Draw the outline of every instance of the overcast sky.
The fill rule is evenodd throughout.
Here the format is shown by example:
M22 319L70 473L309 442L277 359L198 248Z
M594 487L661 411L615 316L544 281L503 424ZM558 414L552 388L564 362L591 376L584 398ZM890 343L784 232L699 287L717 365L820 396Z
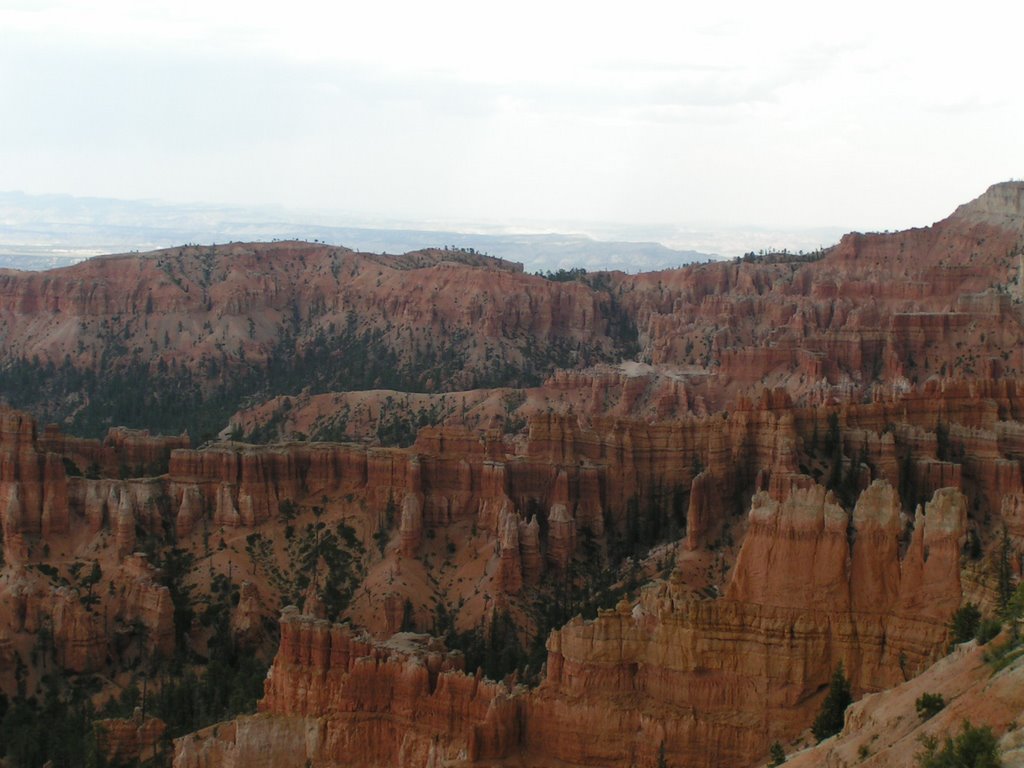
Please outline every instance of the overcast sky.
M432 222L581 221L895 229L932 223L997 181L1024 176L1024 95L1020 38L1024 17L1020 3L782 2L423 2L141 2L137 0L42 2L0 0L0 189L180 201L281 205Z

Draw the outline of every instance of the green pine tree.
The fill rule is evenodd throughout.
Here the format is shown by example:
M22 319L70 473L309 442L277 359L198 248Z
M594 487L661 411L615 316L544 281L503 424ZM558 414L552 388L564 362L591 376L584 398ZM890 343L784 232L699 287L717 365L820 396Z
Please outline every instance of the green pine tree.
M850 685L845 675L843 664L841 662L833 675L828 693L822 705L821 710L812 727L812 731L819 742L839 732L843 728L845 710L852 701Z

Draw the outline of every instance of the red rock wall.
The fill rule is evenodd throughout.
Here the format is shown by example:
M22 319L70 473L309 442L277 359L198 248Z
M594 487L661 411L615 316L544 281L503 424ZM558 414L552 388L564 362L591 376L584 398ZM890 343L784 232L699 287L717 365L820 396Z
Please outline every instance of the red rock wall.
M549 637L546 679L536 691L514 690L462 674L457 657L403 634L383 644L355 637L347 628L285 612L281 645L268 679L260 711L275 718L244 721L251 730L268 729L277 717L327 718L308 758L332 765L429 766L443 760L525 759L532 765L655 765L662 744L670 763L704 766L751 765L776 738L790 738L810 723L836 664L844 663L856 693L884 689L915 673L940 653L946 641L948 617L960 602L959 551L966 523L966 502L956 490L941 490L918 517L908 550L900 557L900 501L889 485L878 481L862 496L851 518L820 488L796 488L781 503L763 493L755 497L750 528L725 598L702 600L681 585L665 584L644 589L639 603L601 612L595 621L574 620ZM178 743L178 768L203 764L196 756L217 749L234 755L245 749L234 736L202 747L193 739Z
M434 646L422 636L400 634L384 645L354 636L346 627L308 619L286 611L281 623L281 644L268 678L260 710L277 714L315 717L326 711L336 714L325 730L318 757L341 763L357 761L362 765L426 765L453 759L484 760L509 753L520 740L516 705L505 687L462 674L460 656L447 654L441 646Z

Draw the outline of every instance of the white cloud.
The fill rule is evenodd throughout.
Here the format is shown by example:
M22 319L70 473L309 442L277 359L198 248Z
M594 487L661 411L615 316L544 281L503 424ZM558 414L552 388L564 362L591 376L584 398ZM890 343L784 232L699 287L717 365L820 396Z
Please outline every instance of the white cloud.
M0 101L6 118L0 126L0 188L344 208L405 217L593 219L681 222L697 219L786 226L836 224L879 229L928 223L997 179L1024 175L1016 38L1023 12L1007 3L982 2L953 14L933 5L925 15L896 3L738 3L734 4L523 2L512 5L471 2L398 3L138 2L103 0L96 2L0 2Z

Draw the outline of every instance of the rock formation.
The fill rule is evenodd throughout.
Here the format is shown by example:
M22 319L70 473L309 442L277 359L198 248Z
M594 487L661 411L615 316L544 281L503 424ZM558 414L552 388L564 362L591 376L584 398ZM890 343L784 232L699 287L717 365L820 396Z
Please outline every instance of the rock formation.
M599 274L561 283L529 275L498 259L431 250L391 258L304 243L242 244L103 258L49 274L0 273L1 390L10 400L88 430L92 438L71 437L7 406L0 409L0 687L11 697L50 670L114 673L184 647L200 659L230 635L247 654L269 653L276 607L293 601L307 616L288 609L259 713L178 740L178 766L527 764L541 766L682 765L754 765L775 739L788 743L811 721L834 669L842 662L857 696L886 690L925 670L946 649L949 617L967 595L989 611L1018 578L1024 535L1024 318L1021 312L1022 184L1001 184L931 227L894 234L853 234L820 255L753 257L646 275ZM535 648L551 626L544 672L515 663L486 680L436 640L396 630L429 627L466 646L510 622L508 645ZM147 382L130 410L134 426L189 428L202 443L108 426L123 380ZM115 723L113 743L145 741ZM121 348L153 350L145 363ZM564 624L569 607L587 612Z
M810 722L835 665L845 663L856 692L881 690L901 682L907 668L920 670L940 654L946 641L948 617L962 599L957 561L966 520L964 495L952 490L941 490L918 516L910 549L900 558L900 502L893 489L882 480L869 487L850 516L820 486L794 489L783 503L759 492L750 511L751 524L725 598L705 600L672 583L648 588L634 606L624 602L589 622L575 619L548 639L547 677L536 691L513 690L465 675L440 648L420 646L411 654L408 635L397 635L387 645L356 639L348 629L285 612L281 646L269 676L260 716L237 722L227 739L203 733L178 742L176 766L205 765L203 755L245 754L239 733L261 744L266 734L287 727L316 737L303 740L303 758L333 764L424 766L458 756L473 761L528 755L533 765L655 764L660 746L674 763L710 766L751 764L775 738L792 737Z
M973 642L961 647L917 677L886 691L864 697L848 709L843 732L820 745L788 754L787 764L797 768L856 763L875 768L896 768L914 764L922 749L922 738L934 737L941 743L959 733L966 719L976 727L991 727L997 737L1003 766L1017 765L1024 756L1024 740L1017 723L1024 704L1024 658L1019 657L996 673L984 658L986 651ZM925 694L942 696L945 706L935 715L924 720L915 704Z
M273 715L241 719L222 731L195 734L175 742L175 765L241 765L243 760L256 758L258 764L303 765L308 761L341 764L355 759L366 765L439 765L454 759L473 761L503 756L519 739L515 703L506 687L465 675L459 667L460 657L451 655L424 636L400 633L385 644L375 644L345 627L298 616L296 612L286 611L281 622L281 645L267 683L267 692L260 709ZM338 717L319 721L310 713L329 710L338 713Z
M166 730L166 724L158 718L143 716L139 709L131 719L108 719L95 721L95 728L97 752L110 764L122 764L150 760L158 753L161 740Z

